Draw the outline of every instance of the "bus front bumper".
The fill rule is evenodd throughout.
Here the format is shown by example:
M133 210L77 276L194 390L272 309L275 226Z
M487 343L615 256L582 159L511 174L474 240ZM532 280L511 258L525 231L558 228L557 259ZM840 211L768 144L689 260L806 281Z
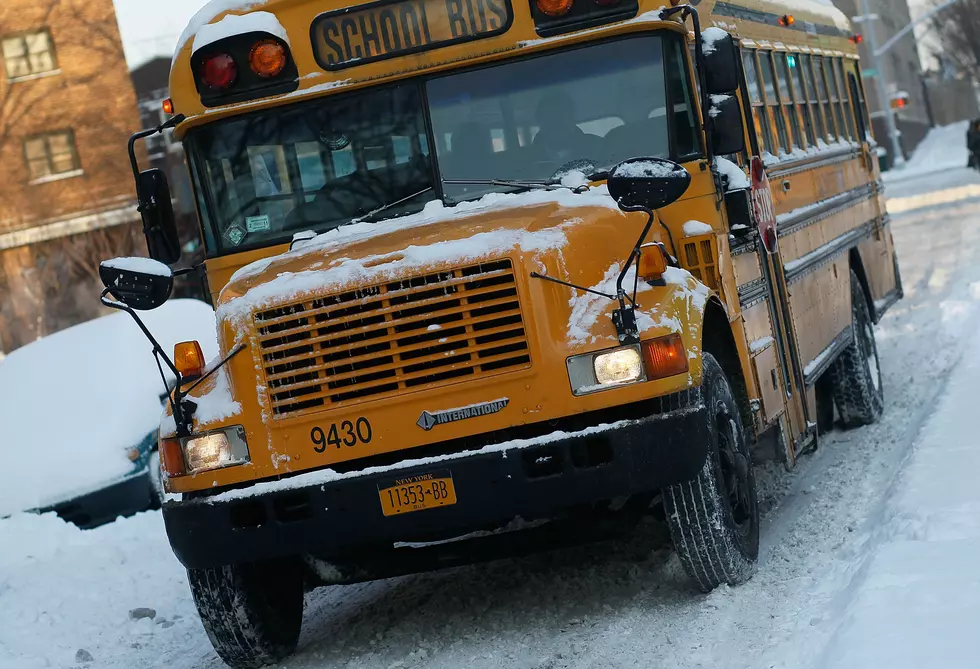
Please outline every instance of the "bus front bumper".
M204 568L307 554L326 560L349 561L359 555L378 554L404 542L433 542L500 527L518 517L527 521L567 516L594 503L657 490L663 486L692 479L705 463L710 437L705 407L699 403L650 416L556 434L544 439L514 440L481 452L455 453L450 457L425 464L395 465L379 473L350 472L336 479L301 487L250 494L248 488L215 497L199 497L164 503L163 513L172 548L185 568ZM400 480L429 475L444 476L450 474L456 494L456 504L386 516L382 512L380 493Z

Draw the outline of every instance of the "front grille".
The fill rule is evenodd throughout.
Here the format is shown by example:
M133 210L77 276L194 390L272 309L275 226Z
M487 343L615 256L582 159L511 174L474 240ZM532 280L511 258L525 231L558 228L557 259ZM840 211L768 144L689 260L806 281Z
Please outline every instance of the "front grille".
M392 282L305 301L254 314L271 407L275 416L291 416L340 404L381 397L428 386L477 378L490 373L529 367L530 357L511 261L501 260Z

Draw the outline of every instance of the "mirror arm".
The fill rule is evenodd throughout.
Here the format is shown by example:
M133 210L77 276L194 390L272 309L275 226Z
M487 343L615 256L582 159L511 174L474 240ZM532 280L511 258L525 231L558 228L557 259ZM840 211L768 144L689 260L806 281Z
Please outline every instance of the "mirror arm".
M172 117L162 124L154 128L142 130L133 134L130 138L128 144L128 151L135 182L138 190L139 184L139 167L137 158L135 152L135 146L137 141L156 134L161 133L165 130L174 127L185 120L187 116L179 114Z
M700 89L702 120L705 132L704 133L706 160L710 166L713 162L714 156L710 131L708 127L712 122L709 114L710 104L710 99L705 82L704 75L706 68L703 50L702 37L699 15L695 7L686 4L668 8L662 10L660 15L663 20L677 13L682 13L682 18L691 17L695 36L695 62L697 74L701 81Z
M174 374L176 379L175 391L169 396L177 430L176 436L181 437L190 435L184 419L182 399L184 395L180 390L182 383L182 376L173 363L139 317L131 307L123 303L107 298L112 289L106 288L100 293L100 302L105 306L112 309L123 311L129 314L153 346L153 353L164 382L165 390L167 386L160 362L161 358Z

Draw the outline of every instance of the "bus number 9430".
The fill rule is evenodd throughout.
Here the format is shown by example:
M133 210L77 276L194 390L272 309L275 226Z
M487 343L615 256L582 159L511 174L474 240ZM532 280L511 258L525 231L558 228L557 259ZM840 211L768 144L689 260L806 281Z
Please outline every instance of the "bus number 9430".
M314 450L318 453L324 453L329 445L339 450L342 446L353 447L360 443L366 444L371 442L373 434L370 422L365 417L359 417L353 422L349 420L331 424L326 432L320 427L312 428L310 436L314 446Z

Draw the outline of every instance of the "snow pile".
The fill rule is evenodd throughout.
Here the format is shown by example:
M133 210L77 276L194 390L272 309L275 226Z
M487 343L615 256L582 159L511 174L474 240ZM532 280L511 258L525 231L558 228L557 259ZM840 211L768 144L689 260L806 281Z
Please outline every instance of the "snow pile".
M192 52L196 51L228 37L255 32L263 32L268 33L280 39L288 45L289 41L288 34L274 14L262 11L243 15L229 14L216 23L209 23L202 26L198 30L193 43Z
M115 313L53 334L10 353L0 365L0 424L4 429L0 449L4 465L0 469L0 516L53 504L92 491L128 473L132 467L125 450L136 445L158 426L164 389L149 343L127 313ZM168 354L176 342L198 339L206 355L216 355L217 345L213 312L206 303L190 300L174 300L155 310L140 314L147 326Z
M916 148L904 167L890 170L882 175L885 181L898 181L916 177L933 172L965 167L968 161L968 151L966 145L966 134L970 121L962 121L949 125L932 128Z
M122 257L104 261L100 265L113 269L133 272L162 277L172 277L172 270L166 265L158 261L149 258L139 257Z
M727 182L726 191L742 189L750 187L750 182L744 171L735 163L723 157L715 157L715 164L721 174L727 178Z
M696 236L711 233L713 230L711 226L701 221L692 220L684 223L682 230L685 236Z
M978 661L976 625L980 617L980 496L976 478L980 467L980 445L973 420L980 367L980 339L976 339L953 374L942 401L924 429L887 506L887 521L871 539L877 544L860 572L860 579L844 616L820 666L829 669L847 669L873 666L906 669L925 667L975 667Z

